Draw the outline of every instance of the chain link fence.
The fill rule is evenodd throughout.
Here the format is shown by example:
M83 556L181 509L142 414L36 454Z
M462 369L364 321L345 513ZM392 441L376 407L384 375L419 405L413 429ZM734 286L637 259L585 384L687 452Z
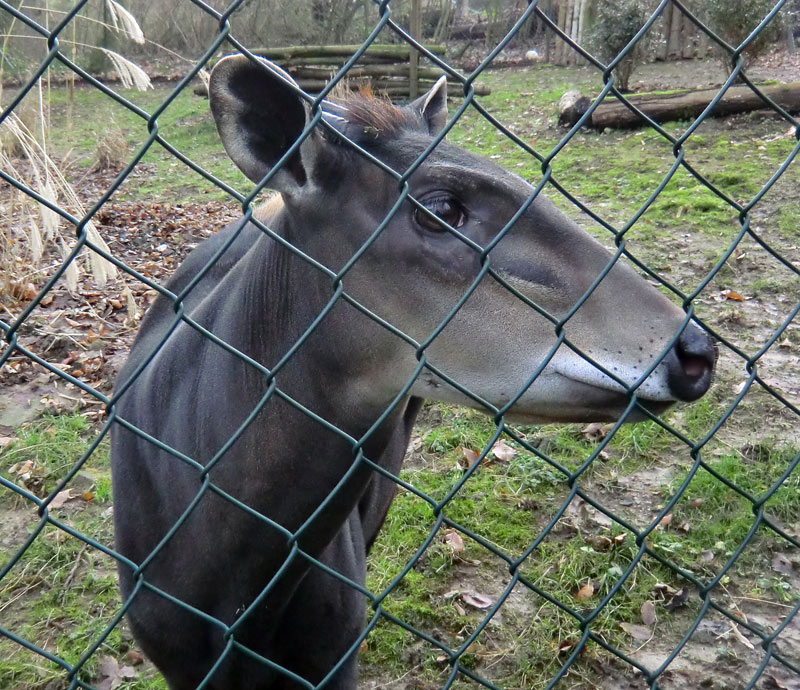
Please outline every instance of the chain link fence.
M100 619L80 657L68 660L53 652L53 645L21 635L13 603L29 589L20 585L3 593L0 638L5 638L0 664L20 652L58 673L53 687L145 687L144 682L120 675L97 682L96 658L107 653L107 639L120 626L135 597L147 591L209 622L226 642L224 650L193 687L215 687L213 677L234 651L274 670L276 687L326 687L336 682L336 672L386 627L394 627L426 645L442 678L435 688L474 684L490 688L512 687L493 678L491 664L475 663L474 650L523 590L564 621L563 637L552 641L555 672L528 671L527 687L674 687L672 674L679 657L700 639L709 620L723 620L759 658L755 668L739 669L742 688L800 687L800 647L785 641L797 626L800 600L792 586L785 592L771 627L751 620L717 596L735 585L735 564L756 541L769 533L773 551L790 552L800 546L795 513L776 518L771 502L784 488L796 492L797 447L784 458L780 474L754 489L740 484L720 470L706 449L724 425L730 422L745 398L757 390L771 397L788 429L796 429L800 410L792 398L759 373L760 360L785 339L800 307L797 295L788 295L778 324L756 348L744 348L695 312L695 303L748 241L796 278L799 268L774 241L768 241L752 220L754 209L770 204L768 193L783 176L796 174L795 159L800 148L800 122L770 99L748 78L742 52L780 14L785 2L778 2L740 46L729 46L681 2L662 0L627 47L610 64L603 64L571 39L532 1L505 36L468 75L419 44L393 18L390 1L374 2L375 29L318 96L305 96L312 116L306 132L323 124L323 101L373 42L409 42L463 90L445 127L406 170L393 170L361 151L396 180L398 196L390 214L376 224L373 235L340 271L320 264L261 222L252 204L274 173L246 196L207 171L160 134L159 118L219 52L239 52L256 59L230 32L229 19L245 1L232 2L224 13L198 0L191 2L220 26L217 38L156 109L149 113L79 67L59 43L87 2L78 2L50 30L34 22L24 6L0 1L0 11L47 39L47 55L4 108L0 121L5 121L48 70L58 63L146 123L149 134L125 168L83 215L62 207L6 170L0 170L3 180L74 226L77 242L41 289L18 314L7 310L0 323L4 339L0 367L25 358L103 404L106 418L91 442L44 498L7 476L0 475L3 500L15 500L38 518L26 538L0 563L0 586L15 577L46 532L53 529L118 564L133 578L133 594L118 605L113 616ZM494 406L429 362L427 351L487 276L519 294L492 265L492 250L513 228L517 213L488 247L479 246L450 227L475 254L482 268L472 285L425 341L415 340L358 303L345 290L348 272L380 237L409 196L409 180L465 113L479 114L517 148L540 163L541 176L523 210L547 187L607 231L617 250L610 262L562 319L539 310L552 324L556 338L547 358L503 407ZM155 439L118 416L117 401L134 381L120 382L114 394L101 392L26 344L23 326L86 250L100 255L124 274L155 291L174 308L176 323L188 324L261 373L265 395L243 424L210 462L213 467L274 395L308 416L309 434L321 425L350 446L352 466L333 491L296 530L277 524L214 484L206 466ZM87 230L91 222L156 143L232 198L243 210L244 218L330 279L329 302L310 327L270 370L198 325L182 305L201 276L231 248L235 235L198 271L198 278L177 294L121 261ZM695 322L715 338L724 356L734 361L747 376L708 427L689 431L653 415L639 402L638 385L625 385L629 404L619 421L603 432L602 440L576 464L564 463L530 434L508 422L505 415L561 347L579 348L570 342L570 320L623 255L683 306L686 324ZM254 601L245 602L234 623L220 621L148 583L146 563L133 563L98 535L84 532L52 507L57 495L68 489L117 423L197 470L197 501L210 492L271 525L287 541L287 558L280 571L265 573L264 590ZM345 301L414 349L419 366L392 403L363 436L355 439L280 390L281 371L330 310ZM474 84L534 15L594 68L603 85L589 108L550 151L541 151L519 136L475 96ZM348 653L317 683L243 646L236 636L254 609L298 562L321 569L362 596L370 608L363 631L350 643ZM430 520L425 538L379 592L344 576L301 547L301 536L347 489L350 475L365 468L387 478L427 507ZM486 413L494 425L489 440L443 496L435 496L383 467L364 451L381 423L403 405L417 375L432 372ZM605 98L618 98L670 147L675 161L638 210L621 227L609 222L558 180L553 164L579 133ZM731 74L703 113L677 135L636 108L615 86L614 69L657 22L670 4L730 55ZM628 235L678 172L687 173L727 206L738 230L710 269L687 289L673 284L626 249ZM735 199L693 166L690 143L732 84L745 83L792 132L794 144L779 167L751 199ZM452 516L451 505L491 458L501 438L542 462L565 490L523 552L509 553L497 546L498 538ZM505 575L501 591L490 600L470 600L480 615L459 638L449 639L429 626L411 623L389 606L411 572L420 566L444 529L492 555ZM589 471L605 461L627 415L638 409L691 458L690 465L653 514L634 520L585 485ZM691 483L703 473L753 511L744 536L710 575L691 571L652 540L686 498ZM546 577L534 578L526 570L578 504L615 526L606 548L625 541L633 546L626 567L613 571L600 596L594 597L595 584L570 599L550 590ZM675 605L690 598L694 607L682 628L660 628L670 649L646 661L633 646L597 630L597 621L616 608L643 571L661 566L685 587L663 585ZM163 543L191 517L191 507L179 519ZM679 332L661 348L664 356L678 343ZM762 562L751 569L766 574L771 566ZM33 687L10 679L8 687ZM787 556L785 569L794 574L795 567ZM716 646L718 636L701 644ZM81 586L69 577L65 586Z

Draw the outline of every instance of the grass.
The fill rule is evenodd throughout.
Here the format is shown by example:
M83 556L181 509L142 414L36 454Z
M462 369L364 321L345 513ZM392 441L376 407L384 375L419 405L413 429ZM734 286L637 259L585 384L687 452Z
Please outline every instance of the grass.
M463 537L463 550L454 550L447 536L452 528L442 527L404 580L390 592L382 605L390 614L457 651L487 613L458 604L459 596L477 592L495 603L510 579L508 562L521 558L563 504L569 490L567 476L508 438L517 453L510 463L485 462L442 510ZM543 688L580 638L579 616L588 615L618 583L639 554L634 535L622 523L594 512L588 518L570 509L519 568L524 579L561 603L558 608L520 582L503 608L502 624L489 625L474 644L471 667L503 686ZM663 636L685 627L699 609L699 601L689 600L672 614L672 598L663 593L693 587L681 573L688 573L699 582L709 581L734 554L754 523L752 503L705 469L698 470L671 515L648 536L648 547L674 567L646 555L615 597L593 620L592 631L607 643L626 651L633 643L622 625L640 623L644 604L653 603ZM437 524L435 506L464 478L463 447L479 451L491 437L494 428L476 413L456 412L436 406L444 424L421 435L420 451L427 461L403 471L402 478L430 497L429 502L410 492L400 492L374 548L368 584L372 592L384 592ZM800 516L800 476L795 471L779 487L776 482L800 451L800 447L765 443L747 450L748 456L731 452L714 458L707 467L756 499L775 488L766 505L767 513L781 524L793 524ZM610 457L587 470L581 484L591 496L624 473L644 475L661 454L676 454L674 437L655 423L624 427L606 448ZM413 653L421 680L434 684L442 681L442 650L422 644L397 627L384 622L370 638L364 660L365 671L398 677L409 669L407 654ZM725 581L741 588L743 594L763 596L765 587L783 602L794 596L787 579L762 569L764 555L784 546L782 538L763 528L730 570ZM539 443L546 437L546 455L563 467L576 468L597 447L574 427L554 426L524 430ZM686 473L679 471L671 482L650 484L656 498L650 515L638 515L641 529L677 491ZM711 402L685 419L686 431L698 432L715 412ZM603 655L594 646L583 658L575 675ZM615 504L601 500L614 513Z
M714 599L734 608L739 596L786 603L797 599L792 579L768 567L770 555L787 547L780 535L763 526L723 574L753 525L753 502L766 498L764 513L778 525L793 525L800 519L800 473L795 471L776 486L800 449L785 434L776 434L783 406L754 388L727 424L706 441L734 396L731 370L724 370L709 396L664 418L689 444L654 421L621 427L590 466L583 466L599 445L576 425L525 426L502 438L515 452L512 459L502 462L491 455L470 474L465 467L496 437L496 426L482 414L435 404L426 407L403 479L423 495L401 489L370 557L368 588L386 595L381 610L453 650L460 650L484 622L483 630L458 659L461 665L503 687L544 688L572 652L581 636L580 619L593 615L592 631L611 645L629 652L642 645L622 625L641 624L643 606L653 604L657 619L653 637L669 647L680 639L699 609L692 583L722 578ZM74 665L120 609L112 559L49 524L0 583L0 624ZM648 211L626 234L629 248L667 280L690 292L739 230L738 211L680 168ZM672 144L651 131L596 133L582 130L552 160L554 178L613 227L622 229L674 163ZM730 128L722 121L706 121L684 146L687 161L734 201L751 199L790 151L794 140L783 136L786 126L764 118L743 118ZM554 126L557 99L569 88L597 89L588 72L554 67L482 74L494 91L480 102L544 157L550 153L565 133ZM76 181L93 165L97 140L112 127L119 129L131 155L147 136L147 122L93 90L78 89L74 103L59 89L53 90L51 139L58 155L69 160ZM0 477L19 483L20 463L31 462L32 492L46 496L83 453L96 431L78 414L46 419L18 431L16 441L0 451ZM451 669L444 651L382 617L361 651L362 674L383 683L403 677L418 687L443 686ZM205 101L187 91L177 96L158 119L159 132L179 150L241 192L250 188L222 151ZM163 202L228 198L155 143L115 198ZM54 512L55 518L105 544L112 544L108 451L103 443L83 467L90 499L77 498ZM798 288L796 275L776 272L752 243L736 252L749 256L724 268L707 291L729 288L766 299L792 296ZM469 149L494 158L533 183L541 179L541 164L471 110L449 137ZM65 674L52 663L0 637L0 687L41 690ZM800 213L796 183L786 176L752 213L768 238L796 241ZM727 335L753 347L765 334L746 326L746 305L700 298L697 311ZM0 486L0 512L16 526L10 543L0 542L0 568L40 521L32 504ZM104 655L127 663L132 642L118 625L79 673L82 680L93 680ZM575 687L593 687L593 673L609 660L602 648L591 642L568 675ZM563 506L576 471L583 492L615 515L613 519L575 500L531 553L527 552ZM611 235L551 188L547 194L572 217L607 242ZM654 524L694 466L691 444L698 444L703 460L667 520ZM166 87L142 94L124 94L150 113L170 94ZM165 687L151 667L120 686L141 690ZM521 577L495 616L467 602L500 601L515 573ZM646 533L649 549L673 567L650 555L640 556L636 535ZM602 610L594 610L617 585L620 590ZM679 135L690 123L669 123L667 129ZM673 593L683 589L691 595L678 607ZM420 543L431 536L430 547L417 559ZM433 533L440 513L450 521Z
M148 121L95 89L78 89L74 102L70 102L66 90L58 89L53 91L51 106L53 120L65 127L65 137L50 137L57 155L70 156L75 167L75 178L94 166L96 143L111 129L118 129L125 139L130 159L149 136ZM190 89L186 89L173 98L157 119L158 133L172 146L223 182L241 191L251 189L252 185L230 162L220 144L207 100L194 95ZM151 145L139 163L139 174L122 185L115 199L122 200L158 199L175 201L229 200L230 196L179 161L165 148L156 142ZM146 92L122 91L122 95L147 113L155 113L172 95L171 88L160 87Z
M95 680L101 659L109 655L123 660L131 644L118 625L103 639L106 629L121 607L116 581L116 563L111 557L51 523L46 524L23 554L18 551L27 535L41 525L36 505L9 489L0 489L0 512L5 525L14 526L0 545L0 571L13 561L13 566L0 583L0 619L4 627L71 665L76 664L102 638L98 648L81 667L77 677L86 683ZM96 432L82 415L73 414L46 418L20 430L15 441L0 451L0 476L40 497L50 494L61 479L85 453ZM72 500L50 511L55 520L107 547L113 546L113 528L111 514L110 470L107 444L104 440L87 461L70 487L80 487ZM65 677L60 666L0 636L0 688L53 688L62 686L49 684ZM160 688L165 686L151 673L126 684L124 688Z

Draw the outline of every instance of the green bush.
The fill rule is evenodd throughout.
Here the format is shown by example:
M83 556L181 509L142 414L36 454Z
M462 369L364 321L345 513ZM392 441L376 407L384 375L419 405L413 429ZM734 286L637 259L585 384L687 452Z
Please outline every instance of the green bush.
M614 60L647 21L648 14L642 0L610 0L602 3L592 3L587 13L587 28L586 38L589 49L600 59L606 62ZM630 78L636 66L643 58L643 37L620 62L614 70L618 88L622 91L628 91Z
M710 29L734 48L739 46L763 19L774 6L774 0L706 0L703 4L704 19ZM756 58L765 53L779 36L781 27L781 16L779 13L748 45L742 54L746 66ZM714 43L714 55L720 63L726 77L732 70L731 54Z

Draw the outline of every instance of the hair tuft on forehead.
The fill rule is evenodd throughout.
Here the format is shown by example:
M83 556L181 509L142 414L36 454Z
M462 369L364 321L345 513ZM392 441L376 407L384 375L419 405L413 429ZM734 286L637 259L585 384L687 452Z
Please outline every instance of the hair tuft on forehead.
M418 125L417 120L409 110L398 107L393 104L386 98L376 97L370 93L366 94L356 93L350 95L342 104L347 110L347 119L350 124L361 126L375 131L376 135L389 135L398 133L401 129Z
M347 90L335 90L331 100L337 119L343 121L341 126L337 125L341 132L355 141L366 140L395 135L404 129L420 127L419 121L410 109L396 106L386 97L374 94L371 88L368 86L357 91Z

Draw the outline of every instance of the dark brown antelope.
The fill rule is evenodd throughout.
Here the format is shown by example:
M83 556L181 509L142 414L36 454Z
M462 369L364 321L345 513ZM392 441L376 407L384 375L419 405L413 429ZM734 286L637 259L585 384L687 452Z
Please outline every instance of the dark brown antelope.
M362 454L395 475L399 471L414 421L423 398L475 406L476 402L447 382L452 380L498 409L517 398L506 417L530 422L615 420L626 411L634 383L639 404L654 414L703 395L710 383L716 352L708 336L685 320L685 314L624 264L617 262L564 326L569 342L595 360L607 374L563 344L529 386L525 386L559 338L552 322L525 303L520 295L558 319L572 309L612 259L605 249L539 195L488 254L495 276L486 273L457 313L423 351L428 365L414 378L420 356L414 344L369 316L370 311L418 343L426 341L482 272L480 252L452 231L485 248L534 192L527 182L490 162L442 142L408 178L409 193L423 208L404 199L383 229L342 276L341 295L307 337L303 336L340 287L331 276L252 224L232 224L194 250L169 282L169 291L180 294L226 241L232 244L184 296L181 310L194 324L181 320L174 302L159 296L147 316L119 381L113 444L114 496L117 548L139 568L120 565L121 585L135 637L175 690L203 687L221 690L276 690L320 685L335 690L354 690L358 684L355 654L330 673L356 642L365 620L365 596L307 560L305 553L358 584L365 580L365 558L392 501L395 485L359 459L352 440L361 441ZM310 108L276 67L235 55L219 62L210 81L210 105L226 152L251 181L267 181L281 195L257 214L278 237L338 273L365 244L397 203L402 189L394 176L355 149L350 140L394 171L406 171L447 122L445 80L406 108L357 97L326 106L325 120L309 130ZM280 362L274 381L266 374ZM341 482L331 501L317 510Z

